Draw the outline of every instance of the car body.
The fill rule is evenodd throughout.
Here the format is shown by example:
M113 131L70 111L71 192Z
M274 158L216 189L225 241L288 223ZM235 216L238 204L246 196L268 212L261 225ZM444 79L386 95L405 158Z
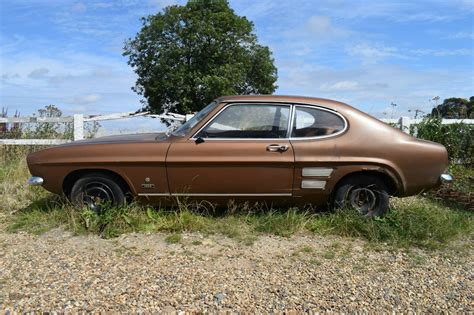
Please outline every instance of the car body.
M102 174L119 183L120 187L139 200L152 203L162 202L173 197L186 197L221 202L229 199L324 204L328 202L344 180L362 175L376 178L383 183L387 194L395 196L414 195L439 185L442 178L450 180L449 175L443 173L448 165L447 151L441 144L417 139L344 103L326 99L290 96L231 96L218 98L173 133L157 133L111 136L74 142L50 148L30 154L27 160L32 177L31 184L40 184L52 193L69 195L78 179L90 173Z

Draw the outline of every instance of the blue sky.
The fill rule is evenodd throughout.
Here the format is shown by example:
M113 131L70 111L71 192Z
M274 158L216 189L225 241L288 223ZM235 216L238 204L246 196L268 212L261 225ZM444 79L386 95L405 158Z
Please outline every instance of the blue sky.
M303 0L283 1L261 0L231 0L230 4L237 14L246 16L253 21L260 42L271 47L279 73L277 94L318 96L345 101L376 116L389 118L392 114L391 102L398 104L394 116L413 115L407 111L416 108L430 111L433 102L428 101L434 97L468 97L474 94L474 0L388 1ZM167 5L185 2L169 0L70 1L66 0L1 0L0 59L1 90L0 95L1 106L7 107L11 113L18 109L22 115L27 115L48 104L56 104L66 113L96 114L135 110L140 107L140 97L131 91L136 76L121 55L124 40L134 35L140 28L140 17L155 13Z

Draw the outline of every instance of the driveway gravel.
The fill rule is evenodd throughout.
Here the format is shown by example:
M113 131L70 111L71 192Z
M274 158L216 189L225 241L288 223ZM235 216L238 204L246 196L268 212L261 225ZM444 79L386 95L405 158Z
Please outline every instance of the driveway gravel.
M0 233L0 307L1 311L42 311L75 312L82 311L107 312L114 311L123 312L236 311L278 312L282 311L403 312L473 312L474 253L470 244L458 244L459 253L449 250L429 252L413 249L409 251L393 250L383 246L372 247L362 241L341 238L300 235L289 238L262 236L251 246L222 236L203 236L199 234L184 234L180 244L166 244L165 234L128 234L115 239L107 240L92 236L73 236L61 230L55 230L39 236L24 233L12 234Z

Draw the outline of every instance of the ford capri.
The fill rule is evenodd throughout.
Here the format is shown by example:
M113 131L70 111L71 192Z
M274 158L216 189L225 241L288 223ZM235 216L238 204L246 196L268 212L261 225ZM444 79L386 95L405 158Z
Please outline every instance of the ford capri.
M276 96L230 96L216 99L175 130L171 132L111 136L73 142L32 153L26 158L32 176L29 180L30 185L41 185L50 192L67 196L78 207L88 206L95 211L101 211L105 204L120 205L133 199L153 204L163 203L181 197L220 203L230 200L264 202L277 205L290 202L295 204L330 205L337 208L353 208L368 217L384 215L389 206L389 196L410 196L430 189L452 179L445 171L448 165L448 156L445 147L436 143L417 139L344 103L320 98Z

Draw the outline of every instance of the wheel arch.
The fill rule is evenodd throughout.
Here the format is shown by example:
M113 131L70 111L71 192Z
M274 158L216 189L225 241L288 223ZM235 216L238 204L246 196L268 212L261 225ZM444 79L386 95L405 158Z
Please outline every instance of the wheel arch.
M88 168L86 169L78 169L71 172L64 178L62 186L63 193L67 196L69 196L73 186L76 181L80 178L86 175L91 174L101 174L106 175L112 178L117 181L117 184L121 187L125 194L133 193L132 187L125 178L116 172L106 169Z
M349 178L355 177L363 175L377 177L383 180L383 181L387 186L388 191L387 191L389 195L395 196L399 194L401 190L403 190L401 182L396 178L394 174L384 169L378 168L380 169L364 169L356 171L351 172L346 174L339 179L333 188L331 194L334 194L340 186L345 181Z

